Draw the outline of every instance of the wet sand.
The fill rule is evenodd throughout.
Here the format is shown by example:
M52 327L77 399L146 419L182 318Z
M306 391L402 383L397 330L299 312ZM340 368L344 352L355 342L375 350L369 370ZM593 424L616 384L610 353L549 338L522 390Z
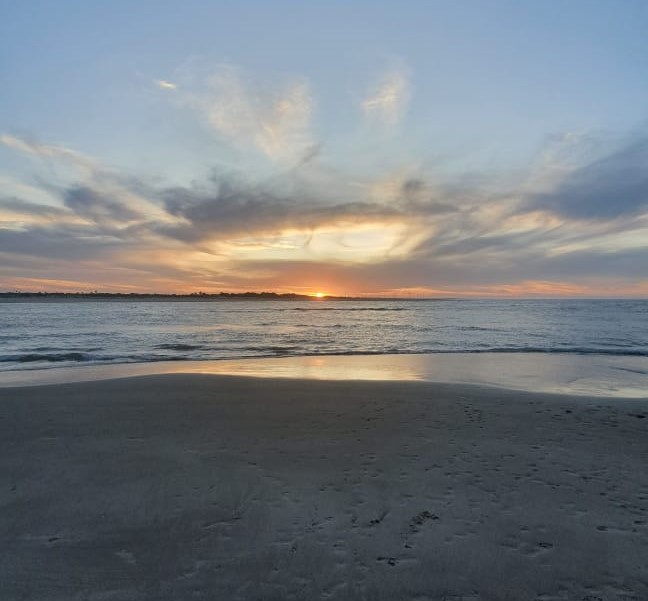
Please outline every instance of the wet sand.
M638 356L595 355L568 353L479 353L386 354L374 355L325 355L186 361L161 361L137 363L92 364L80 366L0 371L0 387L22 386L105 380L138 376L183 373L319 380L338 380L419 381L470 384L519 390L593 397L645 398L648 394L648 357Z
M463 601L642 600L648 596L648 401L560 396L456 384L290 380L171 374L106 381L0 389L0 600L306 600Z

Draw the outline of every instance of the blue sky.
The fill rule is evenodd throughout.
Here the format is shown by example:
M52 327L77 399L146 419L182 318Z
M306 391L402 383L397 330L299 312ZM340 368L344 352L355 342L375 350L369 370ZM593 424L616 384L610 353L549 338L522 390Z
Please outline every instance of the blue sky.
M211 2L191 0L182 2L3 2L0 18L0 287L31 289L77 288L174 290L215 289L350 290L365 294L534 294L648 294L647 164L648 70L648 5L644 1L534 2Z

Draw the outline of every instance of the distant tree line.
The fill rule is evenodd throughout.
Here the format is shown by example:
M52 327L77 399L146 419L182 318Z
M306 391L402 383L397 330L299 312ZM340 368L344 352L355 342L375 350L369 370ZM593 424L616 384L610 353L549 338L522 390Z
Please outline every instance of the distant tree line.
M251 292L235 293L227 292L209 293L201 291L186 294L133 292L127 293L90 291L64 292L40 292L15 290L11 291L0 292L0 301L8 299L74 299L99 300L103 299L112 300L211 300L239 299L278 300L306 300L313 301L326 299L331 300L361 301L416 300L427 300L420 298L370 297L335 296L327 295L323 297L293 293L259 292ZM451 300L447 298L433 300Z
M94 299L98 298L117 299L121 298L128 299L181 299L185 298L192 299L205 299L242 298L261 299L297 299L301 300L310 299L314 297L292 293L258 292L228 293L230 292L208 293L202 291L185 294L163 293L144 293L140 292L124 293L101 292L97 291L81 292L36 292L11 291L7 292L0 292L0 298L90 298Z

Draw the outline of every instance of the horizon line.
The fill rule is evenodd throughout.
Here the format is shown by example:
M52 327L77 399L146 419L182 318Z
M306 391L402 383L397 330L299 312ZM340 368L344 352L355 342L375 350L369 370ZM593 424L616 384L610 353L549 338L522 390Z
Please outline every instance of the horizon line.
M225 291L213 292L146 292L142 291L134 292L84 291L23 291L19 290L7 291L0 291L0 298L60 297L121 298L167 298L200 299L219 298L223 299L232 298L256 298L260 300L269 297L279 300L289 300L294 299L320 301L326 300L389 301L415 301L436 300L440 301L463 300L648 300L646 296L587 296L583 295L537 296L481 295L418 296L342 295L315 293L308 294L292 292L260 291L230 292Z

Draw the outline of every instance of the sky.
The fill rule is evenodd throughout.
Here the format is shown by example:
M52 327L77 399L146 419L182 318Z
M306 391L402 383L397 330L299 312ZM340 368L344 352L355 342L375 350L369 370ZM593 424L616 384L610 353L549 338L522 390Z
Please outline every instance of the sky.
M0 5L0 290L49 291L175 292L264 291L376 296L557 297L648 297L648 4L645 0L531 1L508 0L416 1L197 1L4 0Z

